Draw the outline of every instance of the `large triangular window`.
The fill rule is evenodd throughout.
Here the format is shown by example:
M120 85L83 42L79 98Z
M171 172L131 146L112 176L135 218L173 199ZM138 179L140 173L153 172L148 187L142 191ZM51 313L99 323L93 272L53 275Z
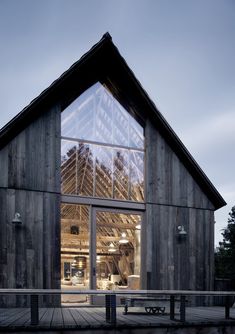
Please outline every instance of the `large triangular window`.
M81 95L62 112L61 129L62 140L61 147L61 190L63 194L75 194L81 196L87 196L123 200L144 201L144 133L143 129L140 125L122 106L104 86L98 82L92 86Z

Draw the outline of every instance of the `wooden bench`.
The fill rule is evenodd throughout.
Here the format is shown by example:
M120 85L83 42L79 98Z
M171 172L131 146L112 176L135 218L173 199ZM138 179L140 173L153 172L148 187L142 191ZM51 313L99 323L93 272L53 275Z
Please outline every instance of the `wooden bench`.
M170 303L171 299L170 298L152 297L132 297L128 298L125 298L124 305L124 314L126 315L128 312L128 308L131 307L144 307L146 312L150 314L164 314L165 312L166 306L165 308L166 303ZM174 300L175 301L180 302L179 298Z

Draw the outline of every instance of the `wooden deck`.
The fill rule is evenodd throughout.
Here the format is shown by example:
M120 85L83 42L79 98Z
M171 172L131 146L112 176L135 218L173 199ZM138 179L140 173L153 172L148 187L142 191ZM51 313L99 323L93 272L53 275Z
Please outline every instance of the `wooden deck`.
M62 307L60 308L40 308L39 313L39 325L35 326L31 325L29 308L18 308L0 309L0 332L28 329L36 330L41 329L45 330L72 329L83 329L120 328L167 327L207 326L234 326L234 332L235 330L235 308L231 308L230 314L231 318L225 321L224 307L188 307L186 310L186 321L183 323L179 321L179 314L176 314L176 320L171 322L169 315L169 310L167 309L164 315L146 314L143 308L131 308L129 313L126 315L123 314L123 307L117 307L117 319L116 326L106 322L105 315L105 308L101 307Z

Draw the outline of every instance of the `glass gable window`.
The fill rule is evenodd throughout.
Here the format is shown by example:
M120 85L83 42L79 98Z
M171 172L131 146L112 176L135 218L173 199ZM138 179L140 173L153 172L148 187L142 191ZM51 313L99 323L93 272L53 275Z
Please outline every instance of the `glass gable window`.
M140 125L121 105L103 85L96 83L81 95L61 113L61 133L62 137L61 150L61 190L63 194L73 194L77 195L104 198L123 200L144 201L144 134L143 129Z

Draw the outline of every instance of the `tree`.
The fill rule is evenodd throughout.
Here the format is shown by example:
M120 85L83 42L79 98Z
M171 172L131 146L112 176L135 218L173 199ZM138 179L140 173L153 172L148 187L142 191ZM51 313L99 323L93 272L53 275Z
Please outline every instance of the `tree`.
M235 280L235 206L233 206L230 213L229 214L228 223L227 227L223 230L222 237L223 235L223 241L219 243L219 247L216 249L215 256L215 274L217 278L226 278L230 279Z

